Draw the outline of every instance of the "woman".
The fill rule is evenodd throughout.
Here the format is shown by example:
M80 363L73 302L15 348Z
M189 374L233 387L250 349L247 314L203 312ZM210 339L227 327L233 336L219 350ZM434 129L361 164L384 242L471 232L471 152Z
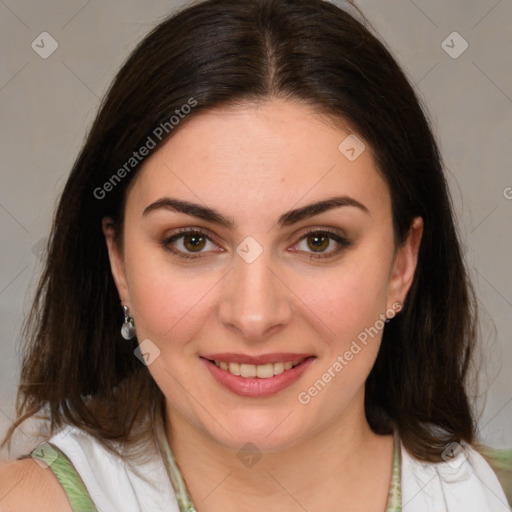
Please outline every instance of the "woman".
M485 451L477 442L474 417L467 390L477 322L474 293L465 268L437 145L412 87L385 47L354 16L322 0L211 0L191 6L161 23L140 43L116 77L70 175L56 213L46 266L27 328L28 345L22 369L17 425L37 413L46 413L52 428L49 441L1 470L0 495L6 510L98 510L105 511L217 510L508 511L510 453Z

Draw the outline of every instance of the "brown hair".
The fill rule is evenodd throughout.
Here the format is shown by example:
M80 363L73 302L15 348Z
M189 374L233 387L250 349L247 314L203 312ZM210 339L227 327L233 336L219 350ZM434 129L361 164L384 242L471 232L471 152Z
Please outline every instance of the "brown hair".
M415 276L401 313L385 326L379 355L366 383L365 410L371 428L378 433L390 433L395 426L406 448L417 458L438 462L445 447L453 441L474 442L475 425L465 386L476 334L477 316L475 295L466 270L438 147L421 103L400 67L377 37L352 15L329 2L318 0L209 0L189 6L164 20L140 42L117 74L107 94L68 179L55 214L44 271L25 328L26 343L17 400L17 420L7 434L4 444L24 420L44 410L51 421L51 430L63 424L73 424L93 434L109 448L115 440L129 447L148 432L145 421L163 404L163 395L147 370L133 354L137 342L121 339L122 311L110 269L101 223L103 216L113 217L118 235L122 233L125 192L143 160L128 171L126 164L162 124L169 129L149 155L188 120L206 109L275 97L304 102L332 119L341 120L368 143L390 191L396 246L405 242L413 217L424 218L424 229ZM185 104L196 105L174 130L169 127L169 119ZM112 176L125 165L122 179L112 182Z

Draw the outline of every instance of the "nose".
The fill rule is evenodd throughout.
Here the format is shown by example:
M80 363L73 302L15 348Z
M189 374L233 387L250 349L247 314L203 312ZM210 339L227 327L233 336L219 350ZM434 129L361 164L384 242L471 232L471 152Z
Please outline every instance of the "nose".
M219 307L219 317L225 327L236 332L247 341L257 342L282 329L290 322L293 313L292 302L293 294L285 284L284 276L279 275L279 269L271 263L268 253L264 251L255 261L247 262L242 257L235 255L233 268L226 278Z

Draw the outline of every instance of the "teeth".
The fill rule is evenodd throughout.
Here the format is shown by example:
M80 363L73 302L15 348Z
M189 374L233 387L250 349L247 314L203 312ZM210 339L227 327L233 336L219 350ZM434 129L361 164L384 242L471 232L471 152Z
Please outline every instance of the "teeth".
M240 375L243 377L256 377L257 373L257 369L256 365L246 364L240 364Z
M241 376L241 365L238 363L231 362L229 365L228 369L231 374L239 376L240 374Z
M259 378L269 378L274 376L273 368L273 364L266 364L264 365L260 365L256 366L256 376Z
M274 375L277 375L283 372L284 370L284 363L280 362L276 363L274 363L273 368L274 372Z
M297 359L296 361L280 362L257 365L232 362L228 363L223 361L214 361L216 366L228 371L233 375L240 376L247 378L252 378L256 377L261 378L270 378L296 366L302 361Z

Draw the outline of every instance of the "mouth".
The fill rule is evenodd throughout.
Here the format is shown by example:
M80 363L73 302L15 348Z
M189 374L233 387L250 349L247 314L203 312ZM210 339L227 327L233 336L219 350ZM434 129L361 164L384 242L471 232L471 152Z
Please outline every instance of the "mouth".
M238 354L216 354L205 356L200 356L200 359L217 382L235 394L247 397L263 397L275 394L287 388L297 381L313 362L316 356L307 354L289 354L281 353L255 357Z
M268 379L294 368L303 362L307 358L304 358L292 361L280 361L272 363L260 364L255 364L223 361L219 360L208 360L219 368L223 370L227 371L233 375L245 378L253 378Z

